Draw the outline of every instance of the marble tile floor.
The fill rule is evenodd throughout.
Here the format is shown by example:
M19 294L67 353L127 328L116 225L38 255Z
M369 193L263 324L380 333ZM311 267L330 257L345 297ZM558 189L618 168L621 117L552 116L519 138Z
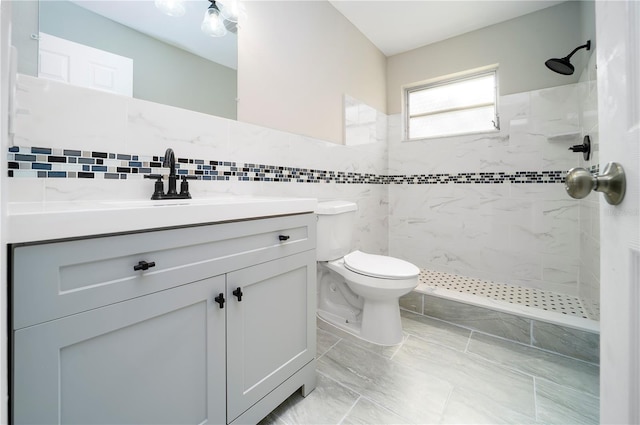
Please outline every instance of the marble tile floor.
M442 321L402 310L405 338L400 345L385 348L364 342L320 320L317 332L318 386L306 399L296 392L264 419L261 424L536 424L597 424L599 420L599 369L597 365L484 334Z

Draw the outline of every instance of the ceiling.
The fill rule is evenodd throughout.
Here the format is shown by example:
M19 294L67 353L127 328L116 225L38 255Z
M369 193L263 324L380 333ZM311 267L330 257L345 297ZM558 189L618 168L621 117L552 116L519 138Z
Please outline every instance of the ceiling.
M394 55L511 19L562 3L564 1L540 0L536 1L526 0L473 0L469 1L455 0L415 0L411 1L393 0L328 0L341 13L387 56Z
M504 21L561 3L563 1L541 0L412 0L327 0L387 56L394 55ZM156 38L237 70L237 35L232 33L220 38L205 37L200 30L200 23L208 2L201 0L186 0L186 15L179 19L169 17L156 10L152 0L132 0L124 1L102 0L71 0L76 4ZM284 0L289 1L309 1L305 0Z

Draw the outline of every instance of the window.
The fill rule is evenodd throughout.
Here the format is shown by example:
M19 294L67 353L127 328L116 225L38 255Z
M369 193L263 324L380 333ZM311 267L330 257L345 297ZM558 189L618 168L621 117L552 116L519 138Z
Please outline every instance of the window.
M500 129L497 108L497 69L492 70L429 84L407 88L405 92L406 110L406 139L410 140L493 131Z

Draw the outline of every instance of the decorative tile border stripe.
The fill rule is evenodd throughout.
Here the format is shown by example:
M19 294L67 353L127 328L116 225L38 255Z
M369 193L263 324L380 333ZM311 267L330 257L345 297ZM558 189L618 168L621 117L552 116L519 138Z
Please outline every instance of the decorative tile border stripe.
M195 179L216 181L223 180L311 183L368 184L497 184L506 183L547 184L564 183L566 171L536 171L460 173L454 174L441 173L435 174L389 175L321 170L229 161L177 158L176 168L178 176L187 175ZM81 178L94 179L98 178L123 180L128 179L141 179L147 174L167 174L167 169L162 166L163 157L51 148L27 147L10 147L8 155L8 177L25 178ZM592 168L591 172L597 172L597 166Z
M564 183L566 171L518 171L513 173L497 172L463 173L451 174L429 174L402 176L386 176L391 180L390 183L406 184L447 184L451 183L458 184L498 184L507 182L514 183Z

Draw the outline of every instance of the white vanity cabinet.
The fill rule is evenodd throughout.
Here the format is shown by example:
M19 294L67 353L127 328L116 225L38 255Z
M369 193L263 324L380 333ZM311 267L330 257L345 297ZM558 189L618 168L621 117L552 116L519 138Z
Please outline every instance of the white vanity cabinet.
M11 414L14 423L151 424L256 423L300 387L304 396L315 388L315 217L312 213L43 243L11 245L12 319L11 364Z

